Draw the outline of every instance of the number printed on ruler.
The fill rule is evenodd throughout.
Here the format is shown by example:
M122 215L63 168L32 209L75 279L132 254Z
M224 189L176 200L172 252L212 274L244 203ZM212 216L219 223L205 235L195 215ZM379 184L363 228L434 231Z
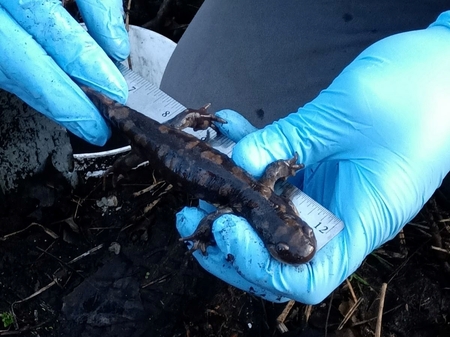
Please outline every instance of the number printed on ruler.
M341 231L344 227L344 223L332 213L302 191L290 184L283 182L277 189L277 193L281 187L283 196L289 198L297 209L300 214L300 216L313 230L317 240L317 251L325 245Z
M161 123L169 120L185 110L184 106L139 75L120 64L119 69L126 79L129 89L129 97L126 104L130 107ZM344 227L344 223L332 213L297 188L287 183L278 184L276 189L278 193L282 192L284 196L290 199L298 210L302 219L313 229L317 240L317 250L321 248L340 232ZM208 136L210 144L218 150L230 156L235 143L222 136L218 137L214 131L210 131ZM201 139L207 138L207 132L203 131L195 132L188 129L184 131L192 134Z
M162 91L157 87L121 64L119 68L126 80L129 88L127 105L136 110L161 123L169 120L185 110L184 106Z

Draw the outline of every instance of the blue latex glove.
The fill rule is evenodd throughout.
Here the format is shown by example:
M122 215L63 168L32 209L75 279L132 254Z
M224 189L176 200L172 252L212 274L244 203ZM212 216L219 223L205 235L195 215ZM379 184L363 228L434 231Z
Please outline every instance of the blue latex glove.
M62 6L60 0L0 0L0 44L2 48L2 56L0 60L0 87L15 94L31 106L58 123L64 126L76 135L96 145L104 145L110 134L109 128L94 106L74 82L90 86L122 103L126 103L128 92L127 85L123 77L109 57L117 61L125 59L129 53L128 35L123 24L122 0L78 0L77 4L89 30L90 35L76 22Z
M319 303L360 266L364 258L375 249L395 236L419 211L440 184L450 167L450 13L445 11L428 29L395 35L372 45L363 52L314 100L287 117L247 136L238 143L233 152L234 161L256 177L260 176L267 165L277 159L291 158L296 151L300 157L299 161L306 165L297 185L344 221L345 229L315 255L310 263L296 267L280 263L272 258L261 243L260 239L245 220L232 215L223 216L214 223L213 232L217 245L208 249L208 256L203 256L198 251L194 255L205 269L229 283L273 301L295 300L311 304ZM187 208L178 214L177 226L181 236L191 235L204 213L200 209ZM218 115L229 120L228 128L232 134L240 125L228 111ZM229 253L235 258L231 261L226 258Z

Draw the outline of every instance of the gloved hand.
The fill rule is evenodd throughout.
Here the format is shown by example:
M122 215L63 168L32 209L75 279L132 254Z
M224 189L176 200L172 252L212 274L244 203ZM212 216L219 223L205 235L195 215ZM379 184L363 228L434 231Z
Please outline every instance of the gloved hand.
M94 106L73 81L90 86L122 103L127 101L128 90L125 80L109 57L117 61L125 59L129 53L128 35L123 24L122 0L103 1L99 0L78 0L77 3L85 21L89 34L76 22L62 6L60 0L39 1L35 0L0 0L0 44L2 48L2 56L0 60L0 87L15 94L31 106L58 123L64 126L76 135L96 145L104 145L110 134L109 128Z
M284 301L290 298L311 305L320 302L357 269L368 254L385 242L391 239L414 217L440 184L450 167L450 13L445 11L428 29L400 34L382 40L363 51L317 98L287 117L247 136L238 143L233 152L234 161L254 176L259 177L268 164L278 159L292 158L296 151L299 155L299 162L307 166L297 178L296 185L345 222L345 229L318 252L309 263L296 267L280 263L272 258L261 243L260 239L245 220L232 215L224 215L214 223L213 232L217 245L209 248L207 257L196 251L194 255L205 269L229 283L272 301ZM204 213L201 209L187 208L178 214L177 227L182 237L192 234ZM226 125L232 135L242 122L225 111L217 115L229 121ZM230 253L235 259L226 259Z

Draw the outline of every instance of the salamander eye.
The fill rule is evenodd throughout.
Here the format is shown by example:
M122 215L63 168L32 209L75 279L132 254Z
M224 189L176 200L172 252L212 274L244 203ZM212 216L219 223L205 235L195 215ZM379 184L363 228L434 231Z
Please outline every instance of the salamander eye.
M278 253L282 253L288 251L289 251L289 245L285 243L281 242L279 244L278 242L276 246L276 250Z

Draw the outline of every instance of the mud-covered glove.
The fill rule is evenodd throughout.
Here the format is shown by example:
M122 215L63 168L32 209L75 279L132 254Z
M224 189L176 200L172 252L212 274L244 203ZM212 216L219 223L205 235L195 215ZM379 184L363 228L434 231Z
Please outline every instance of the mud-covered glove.
M89 34L77 23L63 7L60 0L0 0L0 45L2 49L0 60L0 87L15 94L35 109L62 125L78 136L96 145L104 145L110 134L109 128L94 106L73 81L90 86L122 103L126 102L128 93L126 82L110 58L116 61L124 60L129 54L128 35L124 27L122 1L118 0L103 1L99 0L78 0L77 3L89 31Z
M208 248L206 257L199 252L193 254L205 269L229 283L272 301L283 301L289 299L311 304L319 303L360 266L364 258L375 249L395 236L419 211L440 184L450 169L450 12L445 12L427 29L395 35L382 40L363 51L318 97L294 113L243 138L234 149L233 156L235 162L256 177L260 176L267 165L278 159L292 158L296 151L299 155L299 161L307 166L297 178L296 185L344 221L345 229L318 252L309 263L296 267L278 262L269 255L257 234L245 220L231 215L223 216L214 222L213 232L217 245ZM205 213L195 208L187 208L178 214L177 226L181 236L190 236ZM225 111L218 115L228 120L229 135L240 128L242 120Z

